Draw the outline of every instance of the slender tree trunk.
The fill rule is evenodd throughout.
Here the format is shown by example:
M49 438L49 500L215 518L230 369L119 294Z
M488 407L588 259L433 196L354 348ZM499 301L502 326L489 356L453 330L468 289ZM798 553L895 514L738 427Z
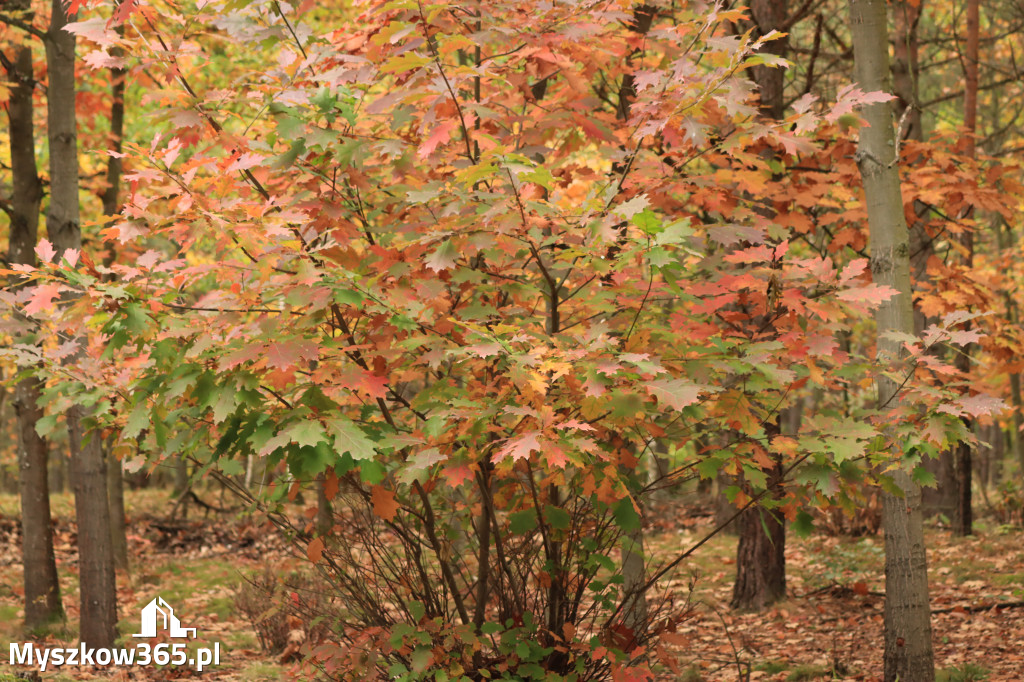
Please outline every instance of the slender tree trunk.
M758 84L760 96L762 114L768 118L778 121L783 119L785 110L784 85L785 69L767 66L755 66L752 70L753 79ZM766 35L773 30L782 30L788 17L787 0L751 0L750 7L752 17L761 35ZM788 38L783 37L767 43L762 50L784 58L788 51Z
M26 378L19 382L15 389L15 407L17 419L19 454L19 490L21 502L22 548L25 606L25 625L30 630L65 619L53 546L52 529L46 464L48 455L47 442L36 434L35 425L44 414L38 403L40 393L38 379Z
M126 572L129 568L126 528L126 516L124 500L124 481L121 463L111 449L106 454L108 504L110 519L111 538L115 567Z
M111 96L109 149L112 153L107 162L106 187L101 197L103 211L105 216L114 216L120 213L121 208L119 200L122 166L121 153L123 144L125 79L125 72L121 69L111 69ZM129 569L126 520L124 501L124 477L121 463L110 448L106 456L107 470L108 502L111 524L111 535L116 569L125 571ZM112 246L105 259L105 264L109 266L117 257ZM114 48L111 53L120 57L120 49ZM117 26L116 31L123 34L123 26Z
M901 139L921 141L924 136L923 126L918 94L919 86L919 44L917 30L923 8L921 4L901 3L893 9L894 26L892 37L894 59L892 64L893 88L897 118L902 122ZM935 457L925 459L921 465L935 477L938 485L922 489L922 511L927 516L941 514L949 520L955 516L957 505L957 476L954 450L943 450ZM922 202L915 202L916 219L910 227L912 285L927 277L926 266L934 252L932 239L925 229L926 221L920 219L928 208ZM915 307L915 333L919 334L931 323L922 312Z
M915 5L909 2L900 3L894 10L894 29L892 38L894 59L892 67L893 77L893 93L896 97L897 117L904 121L902 133L904 139L923 140L922 112L919 105L918 91L919 75L919 44L917 30L923 8L924 0Z
M98 437L85 438L87 411L82 405L73 405L66 412L78 533L80 595L80 641L93 648L112 648L116 635L116 584L104 458ZM61 0L52 0L51 22L45 43L49 82L47 91L51 189L46 221L47 233L59 257L67 250L81 248L75 94L75 36L63 29L73 18L68 16Z
M35 377L26 377L15 386L14 395L17 434L22 533L22 560L24 571L25 623L30 630L64 619L53 545L48 480L48 444L36 433L35 425L43 415L39 406L40 384ZM28 45L16 47L12 60L5 61L12 90L8 102L9 136L12 178L9 245L9 262L34 265L42 187L38 174L35 153L32 52Z
M737 572L731 604L733 608L759 610L784 597L786 592L785 538L786 531L784 520L779 516L757 505L742 512L737 524L739 535L736 559ZM762 115L774 121L782 121L785 113L784 84L784 69L759 66L753 68L752 75L759 89ZM788 18L787 0L754 0L750 5L757 32L764 36L774 30L782 31ZM774 498L780 497L781 473L781 462L777 460L775 466L767 472ZM765 50L784 58L788 50L788 39L783 38L767 43ZM780 420L784 420L783 414L777 414L765 426L767 438L780 435ZM770 158L775 155L769 148L761 155ZM764 210L766 217L773 217L773 211Z
M934 674L926 559L919 487L897 462L893 478L903 495L883 494L883 523L885 531L886 574L884 673L884 682L934 682ZM865 191L870 232L871 266L875 283L896 289L900 294L881 304L875 315L878 329L877 352L881 364L888 364L900 358L903 352L900 342L886 336L889 331L913 333L908 232L904 215L897 161L894 157L895 141L892 108L884 103L865 106L862 112L869 126L861 129L857 157ZM889 77L886 0L850 0L850 24L854 47L856 81L865 92L888 91L885 80ZM899 402L898 387L891 378L879 377L878 391L880 404ZM900 458L897 442L895 457Z
M736 560L737 571L731 603L731 608L760 610L786 596L785 544L786 537L784 520L777 512L755 505L743 512L738 519L739 531ZM776 499L781 496L780 485L783 469L781 461L776 461L775 465L768 473L768 485ZM767 423L766 430L768 438L779 435L778 424Z
M967 40L965 60L965 94L964 117L967 139L966 154L972 158L976 156L975 137L977 126L977 113L980 21L979 0L967 0ZM973 448L971 444L964 442L957 447L956 462L957 503L953 526L953 535L966 536L973 533L972 498L972 466ZM964 264L969 270L973 265L973 233L968 229L961 235L961 243L965 249ZM970 374L970 344L962 349L956 360L956 368L965 374ZM971 420L965 418L964 422L969 431L973 428Z
M322 536L330 534L334 524L334 516L331 502L326 493L326 480L324 474L319 474L316 481L317 504L316 527L317 534Z

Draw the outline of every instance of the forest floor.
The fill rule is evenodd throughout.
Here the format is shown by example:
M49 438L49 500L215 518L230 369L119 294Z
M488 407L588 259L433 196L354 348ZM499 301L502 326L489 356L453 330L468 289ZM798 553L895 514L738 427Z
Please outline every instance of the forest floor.
M682 565L662 596L676 613L689 610L689 616L678 625L668 648L679 655L676 668L658 667L659 680L706 682L747 679L767 681L838 680L881 680L883 563L882 536L839 538L816 534L806 538L790 537L787 541L788 598L762 613L735 613L728 608L734 571L735 537L714 536ZM261 637L239 607L238 592L248 594L249 611L266 616L272 604L246 586L254 576L286 576L304 569L285 541L254 519L217 517L192 507L188 520L167 521L170 506L166 490L128 491L129 541L132 571L118 579L121 640L129 646L140 627L139 610L158 594L173 606L183 625L199 629L190 650L220 642L221 665L198 674L187 668L132 667L88 670L75 668L47 671L39 679L58 681L98 679L146 681L180 679L256 682L285 679L295 664L262 650ZM1024 532L980 521L972 538L951 538L948 532L933 525L927 529L936 665L944 682L1024 681ZM8 662L9 642L33 641L50 645L77 646L78 605L73 498L55 494L56 552L68 623L28 640L22 630L21 580L17 497L0 494L0 682L7 682L14 669ZM666 561L698 540L711 528L711 518L690 507L656 508L647 536L654 563ZM303 623L270 612L274 627L261 635L286 641L289 635L302 635Z

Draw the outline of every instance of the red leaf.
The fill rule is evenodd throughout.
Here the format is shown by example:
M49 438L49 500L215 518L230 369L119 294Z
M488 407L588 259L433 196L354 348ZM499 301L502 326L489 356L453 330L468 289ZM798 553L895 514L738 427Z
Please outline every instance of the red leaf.
M268 367L283 369L296 366L301 360L315 360L318 356L318 345L312 341L301 339L292 339L285 341L277 341L269 343L265 352Z
M467 464L460 464L447 467L443 470L442 474L449 486L453 488L457 488L463 483L473 477L472 469Z
M421 144L417 154L422 160L435 151L439 145L450 140L452 132L459 127L459 122L453 119L449 119L435 126L430 135Z

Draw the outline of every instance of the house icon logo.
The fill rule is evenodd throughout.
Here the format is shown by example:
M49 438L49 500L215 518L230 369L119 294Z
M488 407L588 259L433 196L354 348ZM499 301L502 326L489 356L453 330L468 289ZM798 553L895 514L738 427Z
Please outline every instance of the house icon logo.
M165 600L158 596L141 610L141 633L133 634L134 638L147 638L156 637L159 628L167 632L169 637L173 638L182 637L196 637L197 628L183 628L178 619L174 614L173 609Z

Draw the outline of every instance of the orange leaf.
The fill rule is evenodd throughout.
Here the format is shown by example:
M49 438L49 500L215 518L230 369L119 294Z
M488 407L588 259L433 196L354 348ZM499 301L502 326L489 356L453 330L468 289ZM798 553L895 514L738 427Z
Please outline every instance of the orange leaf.
M371 498L375 515L385 520L389 521L394 518L400 505L394 498L394 492L383 487L374 485L372 488L372 493Z
M324 542L322 538L317 537L310 541L307 547L307 555L312 563L317 563L321 559L324 549Z
M329 469L325 474L323 491L326 499L333 500L337 495L339 491L339 480L334 470Z

